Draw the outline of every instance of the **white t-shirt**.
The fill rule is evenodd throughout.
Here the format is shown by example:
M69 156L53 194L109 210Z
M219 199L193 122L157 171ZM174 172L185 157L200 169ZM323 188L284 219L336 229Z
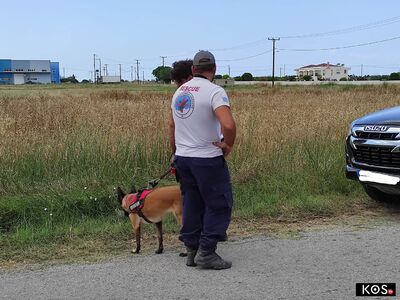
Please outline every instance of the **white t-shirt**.
M175 133L176 155L187 157L211 158L223 155L222 150L211 143L221 140L221 127L219 122L214 113L215 109L221 106L230 106L228 97L224 89L219 86L212 83L208 80L200 77L195 77L177 89L172 99L171 107L175 126Z

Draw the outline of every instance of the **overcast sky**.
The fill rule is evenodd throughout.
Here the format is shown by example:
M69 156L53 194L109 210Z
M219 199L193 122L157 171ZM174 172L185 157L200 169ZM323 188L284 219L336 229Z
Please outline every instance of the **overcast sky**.
M165 1L102 0L32 1L21 0L17 1L2 1L1 8L2 29L1 33L0 58L23 59L47 59L60 62L61 74L64 68L67 76L73 73L80 79L89 78L89 71L93 69L93 53L97 54L103 64L108 64L109 75L114 75L118 70L118 63L122 64L123 78L130 79L130 71L136 59L140 60L140 76L144 70L145 79L151 79L151 71L163 62L159 56L167 56L165 62L168 66L175 60L191 58L198 49L212 50L217 60L219 74L228 74L229 67L232 77L246 72L250 72L254 75L270 75L272 67L272 44L267 37L282 37L276 44L278 51L276 55L276 74L293 74L295 68L305 65L327 62L342 63L351 68L350 74L360 75L362 65L364 74L386 74L400 70L400 39L358 47L332 50L297 51L301 49L312 49L333 48L385 40L400 37L400 0L336 0L332 1L310 0L298 1L294 0L264 1L259 0L237 1L233 0Z

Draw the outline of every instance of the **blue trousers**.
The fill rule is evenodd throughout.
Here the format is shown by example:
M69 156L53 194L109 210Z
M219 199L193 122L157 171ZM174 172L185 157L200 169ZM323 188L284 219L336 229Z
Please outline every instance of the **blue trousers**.
M230 223L233 200L232 193L232 187L228 168L225 160L223 156L212 158L197 158L177 156L175 159L175 165L180 176L180 181L183 198L183 225L181 231L181 235L185 246L194 249L200 247L205 250L211 250L215 249L219 237L224 235Z

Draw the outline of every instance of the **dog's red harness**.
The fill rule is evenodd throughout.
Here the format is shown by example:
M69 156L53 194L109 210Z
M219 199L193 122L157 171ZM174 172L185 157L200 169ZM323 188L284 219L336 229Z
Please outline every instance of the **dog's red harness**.
M145 189L143 190L139 190L137 194L133 197L130 205L129 206L129 210L133 213L137 214L147 222L149 223L153 223L145 217L141 210L143 209L144 205L145 198L154 190L150 189Z

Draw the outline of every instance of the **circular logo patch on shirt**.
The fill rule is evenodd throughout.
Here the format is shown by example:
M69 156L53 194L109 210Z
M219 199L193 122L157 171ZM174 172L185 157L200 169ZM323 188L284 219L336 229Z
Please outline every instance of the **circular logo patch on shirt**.
M192 113L194 109L194 99L192 94L190 93L180 93L175 100L174 105L174 112L177 117L184 119L189 117Z

